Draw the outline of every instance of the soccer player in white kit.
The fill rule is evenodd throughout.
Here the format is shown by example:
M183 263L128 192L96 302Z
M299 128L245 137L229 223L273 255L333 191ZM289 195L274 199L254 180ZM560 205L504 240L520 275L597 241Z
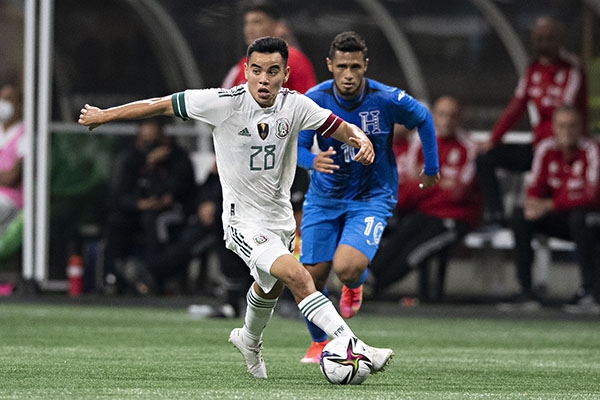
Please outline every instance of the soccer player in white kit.
M326 296L316 290L311 276L292 254L295 229L295 222L290 200L290 190L296 168L298 131L308 129L315 130L325 137L332 137L358 149L354 159L366 165L374 161L373 147L366 135L357 126L347 123L303 95L281 87L289 75L287 43L281 39L266 37L255 40L248 48L245 69L247 83L230 89L211 89L189 90L164 97L142 100L102 110L86 104L81 110L78 122L91 130L106 122L164 115L202 121L212 125L217 166L223 190L223 222L226 245L246 262L255 281L248 293L244 327L231 330L229 340L242 354L250 374L257 378L268 378L262 354L262 334L273 313L278 298L286 285L293 295L302 314L331 337L355 335ZM369 347L373 373L383 370L393 355L392 349Z

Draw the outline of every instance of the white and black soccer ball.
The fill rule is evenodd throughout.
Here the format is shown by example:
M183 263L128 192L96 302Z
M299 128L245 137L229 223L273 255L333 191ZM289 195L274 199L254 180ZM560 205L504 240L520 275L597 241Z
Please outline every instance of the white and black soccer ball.
M367 345L356 337L344 336L335 338L326 345L321 353L320 368L323 374L330 383L334 384L347 385L347 384L356 385L363 383L368 377L371 371L372 362Z

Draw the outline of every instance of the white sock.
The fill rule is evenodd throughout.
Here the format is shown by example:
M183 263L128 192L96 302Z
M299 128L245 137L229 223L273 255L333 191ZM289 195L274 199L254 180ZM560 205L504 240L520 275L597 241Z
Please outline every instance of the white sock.
M305 298L297 305L303 316L323 330L329 337L348 336L355 336L350 328L339 314L329 299L320 292L316 291Z
M244 325L243 329L246 337L255 343L248 343L251 344L257 344L261 339L263 331L272 316L275 307L277 303L277 299L265 299L261 297L254 291L253 286L251 286L247 293L247 305Z

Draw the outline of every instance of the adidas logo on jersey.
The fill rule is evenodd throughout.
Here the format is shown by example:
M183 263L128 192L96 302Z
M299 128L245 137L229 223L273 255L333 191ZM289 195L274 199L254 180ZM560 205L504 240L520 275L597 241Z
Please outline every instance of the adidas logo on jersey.
M240 136L249 136L247 137L251 136L248 129L246 128L245 128L238 132L239 137Z

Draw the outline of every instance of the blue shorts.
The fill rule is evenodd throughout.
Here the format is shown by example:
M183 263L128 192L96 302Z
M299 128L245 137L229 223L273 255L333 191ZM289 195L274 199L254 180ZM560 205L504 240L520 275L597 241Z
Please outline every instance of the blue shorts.
M387 219L392 215L390 203L381 201L357 201L322 199L307 198L303 206L303 213L301 227L300 262L304 264L315 264L319 262L325 262L332 261L337 247L341 244L350 246L358 250L366 256L370 262L376 253L384 230L387 224Z

